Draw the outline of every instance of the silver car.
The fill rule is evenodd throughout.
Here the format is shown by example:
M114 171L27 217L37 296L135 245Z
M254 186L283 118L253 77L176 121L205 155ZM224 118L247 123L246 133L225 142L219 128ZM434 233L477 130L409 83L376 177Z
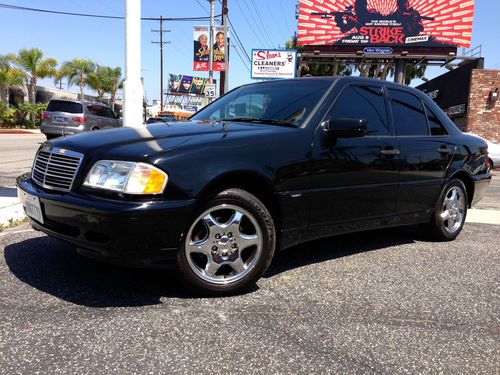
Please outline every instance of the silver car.
M51 100L48 105L47 110L43 112L41 116L42 120L40 128L42 133L46 135L47 139L80 133L80 132L114 128L122 126L122 122L108 106L102 103L97 103L82 101L56 100Z

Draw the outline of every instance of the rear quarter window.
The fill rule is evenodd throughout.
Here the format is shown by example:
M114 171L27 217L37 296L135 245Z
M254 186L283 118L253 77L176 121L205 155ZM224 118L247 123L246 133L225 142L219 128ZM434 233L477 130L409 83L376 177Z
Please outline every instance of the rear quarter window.
M388 89L396 130L396 134L399 136L425 136L429 134L426 112L425 112L420 98L408 92L398 90Z
M82 104L73 102L61 101L53 100L48 103L47 111L56 112L65 112L75 114L83 113L83 108Z

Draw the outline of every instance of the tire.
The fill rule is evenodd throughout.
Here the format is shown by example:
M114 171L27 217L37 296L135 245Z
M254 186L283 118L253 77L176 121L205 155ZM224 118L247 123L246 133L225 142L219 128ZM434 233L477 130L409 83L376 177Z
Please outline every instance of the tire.
M47 134L45 135L47 140L49 140L59 137L59 135L51 134Z
M422 231L434 239L440 241L453 241L461 232L466 219L468 202L467 191L463 182L458 179L452 179L444 188L436 204L434 213L430 222L422 225Z
M217 296L230 295L247 289L254 285L267 269L273 257L276 243L276 230L271 214L260 200L251 194L241 189L229 189L220 193L204 206L193 216L178 254L178 268L179 274L189 288L204 295L213 295Z
M92 128L91 131L95 131L100 130L100 128L96 126Z

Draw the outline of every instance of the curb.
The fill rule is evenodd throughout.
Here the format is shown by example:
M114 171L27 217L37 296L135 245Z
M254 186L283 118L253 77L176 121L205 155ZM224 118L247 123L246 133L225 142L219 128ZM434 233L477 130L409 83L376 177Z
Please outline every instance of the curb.
M22 220L26 218L26 216L22 205L16 197L16 199L18 200L0 208L0 226L6 226L10 225L14 222ZM6 199L5 197L1 199Z

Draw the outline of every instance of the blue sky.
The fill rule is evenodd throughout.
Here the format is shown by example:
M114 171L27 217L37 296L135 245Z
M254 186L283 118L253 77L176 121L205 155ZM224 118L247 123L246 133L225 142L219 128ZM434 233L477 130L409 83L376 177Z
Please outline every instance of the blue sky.
M0 8L0 54L16 52L22 48L38 47L48 56L56 58L60 63L75 57L85 57L95 60L98 64L124 67L124 22L120 20L98 19L27 12ZM269 48L283 46L296 29L295 8L296 0L228 0L231 20L249 56L252 48ZM500 12L500 0L476 0L473 34L471 47L482 45L487 68L494 67L500 69L500 30L497 25ZM164 47L164 58L165 88L167 73L209 76L205 73L192 72L192 26L206 22L164 22L164 28L172 30L163 37L172 42ZM71 12L122 16L124 12L124 0L46 0L42 1L28 0L0 0L4 4ZM150 31L158 28L158 22L144 21L142 25L142 64L146 95L149 100L159 99L159 46L150 42L158 40L158 34ZM142 0L142 17L195 17L208 15L208 0ZM229 88L251 81L249 72L233 48L229 78ZM447 71L440 68L429 68L425 76L431 78ZM220 14L220 3L216 0L216 14ZM53 86L52 80L44 80L44 85ZM71 87L71 91L77 92L77 87Z

